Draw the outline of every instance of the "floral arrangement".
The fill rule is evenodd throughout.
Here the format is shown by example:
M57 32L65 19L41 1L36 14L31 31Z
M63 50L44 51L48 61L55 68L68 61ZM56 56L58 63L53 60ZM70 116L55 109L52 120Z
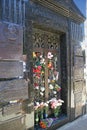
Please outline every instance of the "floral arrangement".
M48 105L49 102L43 103L45 102L38 103L40 102L36 102L34 107L35 113L40 112L44 110L46 111L44 112L48 112L49 107L49 103Z
M41 119L43 119L43 113L44 103L43 102L39 103L40 102L35 102L34 111L35 109L35 124L37 125L39 121L39 117Z
M56 83L54 88L57 92L61 91L61 87L57 84Z
M56 98L53 98L47 102L40 102L42 103L36 102L34 107L35 113L35 123L38 124L40 120L40 125L42 128L46 128L50 126L52 122L52 120L50 123L50 118L48 118L48 116L49 106L53 111L54 117L58 117L59 111L60 113L60 108L62 104L63 102L64 104L64 101L60 99L57 100Z
M35 116L35 123L36 125L40 125L41 128L45 128L50 127L51 123L52 124L54 117L59 117L58 116L59 112L60 114L62 103L64 103L64 101L60 99L57 99L58 95L60 95L61 89L61 88L58 84L59 75L57 64L57 57L58 59L57 55L52 52L48 52L46 56L44 52L33 52L33 61L34 59L33 66L33 82L35 93L35 102L34 106ZM46 102L45 101L45 92L47 87L48 87L49 91L48 92L48 99L52 99ZM46 81L45 79L45 75L47 69L47 73L48 73L46 78L48 78L47 86L46 88L45 84L46 86L45 82ZM53 118L49 118L50 115L53 116ZM55 97L57 98L53 98L54 97ZM54 118L56 119L58 118ZM40 101L42 102L39 102Z
M50 100L51 108L54 109L62 105L63 102L64 104L64 101L60 99L57 100L56 98L53 98Z
M45 102L47 103L44 103L44 118L47 118L48 116L49 106L49 102Z
M49 107L49 103L48 105L49 102L45 103L44 104L44 110L48 111Z
M35 112L39 112L43 110L44 106L44 104L45 103L41 102L42 103L36 102L34 108Z
M46 128L51 126L53 122L53 119L51 118L46 118L48 119L44 119L39 122L41 123L39 123L41 128L46 129Z
M50 104L51 108L53 111L55 117L57 117L60 111L60 107L63 105L61 104L65 102L64 101L60 99L56 100L58 99L54 98L50 100Z

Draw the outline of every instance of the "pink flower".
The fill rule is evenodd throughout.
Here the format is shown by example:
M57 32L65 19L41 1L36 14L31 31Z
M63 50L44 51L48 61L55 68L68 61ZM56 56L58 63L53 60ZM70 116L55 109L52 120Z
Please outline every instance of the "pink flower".
M52 102L54 103L51 103L51 108L54 109L58 106L57 105L56 102Z
M60 99L58 100L55 98L54 98L50 100L51 107L52 109L56 109L57 107L61 106L64 101Z
M48 52L47 57L48 59L52 59L53 56L51 52Z

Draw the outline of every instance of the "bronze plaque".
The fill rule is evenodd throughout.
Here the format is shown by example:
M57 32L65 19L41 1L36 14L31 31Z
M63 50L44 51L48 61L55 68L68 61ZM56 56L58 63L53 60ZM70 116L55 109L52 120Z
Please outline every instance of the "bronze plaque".
M75 80L84 79L84 68L82 67L75 67L74 70L74 78Z
M77 55L82 56L82 49L80 45L75 45L74 48L74 54Z
M28 84L26 80L22 79L18 79L14 80L4 81L0 82L0 100L1 102L15 100L21 99L25 99L28 98Z
M9 23L1 23L0 21L0 59L22 59L23 47L23 29L22 27L15 24Z
M83 81L76 81L78 82L74 82L74 91L75 93L80 92L82 92L83 88L83 83L84 85Z
M11 78L16 77L23 76L23 62L15 61L0 61L0 78Z
M78 67L84 66L84 64L83 57L77 56L75 56L74 59L74 66L76 67L80 66Z

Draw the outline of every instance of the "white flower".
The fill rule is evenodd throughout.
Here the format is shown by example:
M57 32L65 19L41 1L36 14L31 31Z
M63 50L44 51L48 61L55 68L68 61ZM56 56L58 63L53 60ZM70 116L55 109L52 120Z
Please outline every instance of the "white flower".
M48 103L44 103L44 106L48 107Z
M55 94L57 94L57 92L55 91L52 92Z
M41 87L40 89L43 93L45 91L45 87Z
M36 102L36 105L39 106L40 105L39 102Z
M64 103L64 101L60 99L59 98L58 102L63 103Z
M57 106L61 106L63 104L61 103L57 103Z
M48 52L47 57L48 59L52 59L53 56L51 52Z
M39 86L36 86L35 89L39 90Z
M44 105L44 102L41 102L40 105Z
M53 89L54 88L52 84L50 84L49 87L49 89Z
M44 55L40 55L40 58L44 57L42 56Z
M43 96L45 94L42 92L40 92L40 95Z
M41 64L45 64L45 59L43 57L40 61Z

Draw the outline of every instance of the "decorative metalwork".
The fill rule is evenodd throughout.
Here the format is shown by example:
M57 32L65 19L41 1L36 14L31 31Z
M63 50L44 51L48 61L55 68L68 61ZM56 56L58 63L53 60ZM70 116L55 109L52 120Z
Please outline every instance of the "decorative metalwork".
M45 48L45 44L44 39L45 35L43 34L38 33L34 33L33 38L33 47L36 48Z
M42 32L38 30L38 32L34 32L33 35L33 47L35 48L39 48L52 49L56 49L56 51L59 47L59 35L55 35L51 33L46 33L48 32L42 31Z
M46 119L49 115L50 118L50 116L54 118L54 117L58 117L61 110L61 106L63 102L64 101L60 99L61 97L61 87L59 83L59 69L58 65L59 57L58 53L59 47L59 36L55 35L55 34L44 31L42 31L38 30L38 31L33 33L33 45L34 49L33 54L33 83L35 94L34 98L35 118L35 124L38 125L38 122L43 129L41 122L43 119L46 121ZM48 126L44 126L45 129Z

